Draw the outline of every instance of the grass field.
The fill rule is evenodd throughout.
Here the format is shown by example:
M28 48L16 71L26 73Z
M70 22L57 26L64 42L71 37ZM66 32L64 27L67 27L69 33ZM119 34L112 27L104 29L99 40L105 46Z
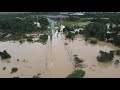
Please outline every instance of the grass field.
M59 20L58 23L62 24L62 25L71 27L78 26L79 26L83 28L90 23L92 22L89 21L84 19L80 19L82 20L79 20L75 22L64 20Z
M75 71L71 74L66 77L68 78L83 78L85 74L85 71L81 70L76 70L78 71Z

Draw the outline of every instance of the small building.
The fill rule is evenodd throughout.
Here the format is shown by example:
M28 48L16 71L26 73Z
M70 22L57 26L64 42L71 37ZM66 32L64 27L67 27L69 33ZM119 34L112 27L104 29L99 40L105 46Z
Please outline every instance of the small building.
M36 24L38 28L39 27L40 29L41 26L39 22L34 22L35 26Z
M110 23L108 23L106 25L108 30L109 28L110 30Z

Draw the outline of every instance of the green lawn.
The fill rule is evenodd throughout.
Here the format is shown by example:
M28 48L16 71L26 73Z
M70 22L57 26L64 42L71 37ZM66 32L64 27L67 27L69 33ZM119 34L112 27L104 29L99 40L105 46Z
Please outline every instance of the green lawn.
M63 25L71 27L79 25L77 26L79 26L83 28L90 23L92 22L85 20L81 19L83 20L79 20L75 22L63 20L60 20L57 22Z

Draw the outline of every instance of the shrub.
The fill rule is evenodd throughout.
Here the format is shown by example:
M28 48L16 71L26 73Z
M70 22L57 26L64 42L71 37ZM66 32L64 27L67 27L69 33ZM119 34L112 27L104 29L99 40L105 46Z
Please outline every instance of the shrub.
M101 54L98 56L97 55L97 60L100 62L105 62L112 61L114 57L114 51L110 51L109 53L102 51L98 52Z
M39 38L41 42L46 42L48 39L48 35L46 34L42 35L39 37Z
M90 38L89 41L90 43L95 44L97 43L97 40L94 38Z
M15 67L11 69L11 74L17 72L18 70L19 69Z
M118 55L120 55L120 50L116 50L115 54Z
M29 42L32 42L33 41L32 38L27 38L28 43Z
M11 58L10 53L9 55L5 49L3 52L0 52L1 58L4 59Z
M97 43L97 40L90 40L90 43L95 44Z

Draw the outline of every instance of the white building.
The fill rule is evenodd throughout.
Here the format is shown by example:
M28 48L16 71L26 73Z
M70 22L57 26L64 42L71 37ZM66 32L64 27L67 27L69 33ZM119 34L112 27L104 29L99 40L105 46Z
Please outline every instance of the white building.
M38 28L39 27L40 29L41 26L39 22L34 22L35 26L36 24Z
M110 29L110 23L105 24L107 25L107 29Z

